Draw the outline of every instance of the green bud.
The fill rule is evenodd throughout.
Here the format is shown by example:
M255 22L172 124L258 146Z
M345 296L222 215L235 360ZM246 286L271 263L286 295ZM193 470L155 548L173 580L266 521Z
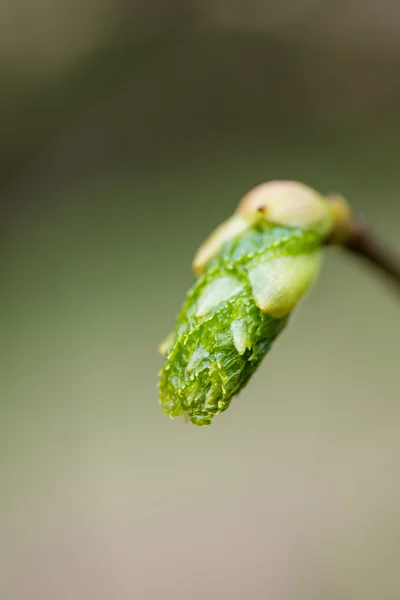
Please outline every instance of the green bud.
M165 412L172 417L182 415L197 425L209 425L213 417L227 409L233 397L245 386L276 338L286 325L292 310L308 290L317 276L321 264L323 243L333 234L335 227L335 211L328 200L307 186L294 182L271 182L258 187L245 196L234 215L214 231L197 252L193 265L198 277L188 294L173 331L159 347L166 358L160 374L160 401Z

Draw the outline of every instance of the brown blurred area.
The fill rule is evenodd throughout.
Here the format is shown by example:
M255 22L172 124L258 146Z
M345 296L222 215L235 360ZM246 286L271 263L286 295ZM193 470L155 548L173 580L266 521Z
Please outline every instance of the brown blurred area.
M4 0L0 6L0 270L3 284L0 301L0 597L6 600L105 599L146 599L396 600L400 597L399 560L400 487L398 479L400 410L398 373L399 307L395 298L379 279L339 252L329 252L320 282L247 388L208 429L197 429L166 418L158 407L157 374L161 364L156 345L165 337L192 281L190 266L195 250L212 228L228 216L246 190L265 179L299 179L324 192L340 191L375 224L381 235L399 248L400 4L392 0L266 0Z

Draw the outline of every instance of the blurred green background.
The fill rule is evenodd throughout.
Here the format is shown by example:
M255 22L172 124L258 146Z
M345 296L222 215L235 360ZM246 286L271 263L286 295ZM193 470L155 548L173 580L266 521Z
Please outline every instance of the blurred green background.
M190 266L195 250L211 229L228 216L247 189L267 179L299 179L324 192L341 191L399 248L400 8L389 0L359 2L220 0L174 1L80 0L7 0L0 5L0 214L1 218L0 375L0 597L8 600L145 599L397 600L400 596L399 367L399 308L397 299L377 278L339 251L329 251L321 279L252 381L226 412L205 430L166 418L158 405L157 374L162 362L155 348L169 330L193 277Z

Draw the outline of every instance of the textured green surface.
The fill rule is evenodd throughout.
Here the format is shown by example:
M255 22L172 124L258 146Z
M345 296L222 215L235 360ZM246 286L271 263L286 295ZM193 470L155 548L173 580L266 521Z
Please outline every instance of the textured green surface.
M190 291L179 315L167 349L165 363L160 374L160 401L164 411L172 417L184 415L197 425L209 425L213 416L227 409L233 397L245 386L276 338L286 325L290 315L277 319L261 311L254 301L248 273L253 267L281 256L298 256L314 253L320 248L322 241L320 234L313 231L268 225L260 222L238 237L226 243L219 255L212 260L204 274L197 279ZM205 302L205 290L228 287L232 295L212 304ZM235 344L233 331L238 327L245 332L245 346L241 349Z

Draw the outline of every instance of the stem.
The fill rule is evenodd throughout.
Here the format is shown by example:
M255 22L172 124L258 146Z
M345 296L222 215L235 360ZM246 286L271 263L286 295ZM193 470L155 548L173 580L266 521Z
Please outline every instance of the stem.
M385 276L387 280L400 296L400 256L386 243L378 238L371 225L359 214L352 211L342 197L336 196L329 198L336 213L336 229L331 239L328 243L341 247L359 257L374 267L381 275Z
M382 241L378 239L373 229L368 222L363 219L360 215L354 213L352 221L353 236L344 243L343 247L370 264L380 273L385 276L398 293L400 294L400 257L396 255L392 248Z

